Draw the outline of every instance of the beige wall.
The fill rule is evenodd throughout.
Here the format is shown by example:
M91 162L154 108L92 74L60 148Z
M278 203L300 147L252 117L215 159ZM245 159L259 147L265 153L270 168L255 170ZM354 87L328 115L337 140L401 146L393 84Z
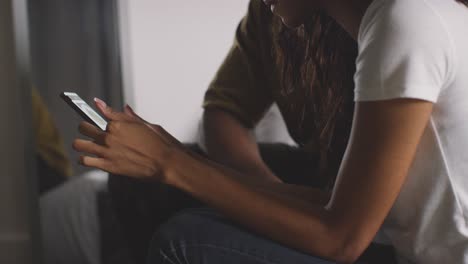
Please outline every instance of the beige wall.
M234 33L237 25L246 12L249 0L233 0L227 1L213 0L191 1L141 0L119 0L122 59L125 101L134 106L138 112L151 121L159 123L180 140L186 142L197 141L198 123L202 114L201 104L205 90L231 46L234 38ZM255 133L258 140L264 142L279 142L294 144L288 133L278 109L274 107L256 129Z
M198 123L202 113L201 104L204 92L219 66L226 55L232 43L236 26L247 10L248 0L232 0L228 1L218 0L188 1L166 0L119 0L121 20L124 82L126 90L125 94L127 102L133 103L137 111L150 120L161 124L175 136L182 141L194 141L197 131Z
M0 0L0 118L1 122L0 129L0 263L22 264L39 263L33 253L33 248L37 247L32 242L31 236L33 230L31 222L31 197L29 192L30 186L29 180L25 175L31 176L31 167L26 165L31 161L31 140L27 121L30 114L30 107L23 107L31 103L27 101L26 89L19 88L27 82L26 72L18 76L18 68L24 69L25 65L18 63L15 53L12 12L12 2L18 0ZM20 5L15 8L22 8ZM22 54L27 56L27 52Z

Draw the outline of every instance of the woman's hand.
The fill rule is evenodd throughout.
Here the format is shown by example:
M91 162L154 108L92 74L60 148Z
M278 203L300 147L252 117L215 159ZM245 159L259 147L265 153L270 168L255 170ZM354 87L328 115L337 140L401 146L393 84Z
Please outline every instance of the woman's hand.
M141 117L137 114L134 111L129 105L125 105L124 109L124 113L134 121L138 121L146 125L157 133L163 135L165 139L178 146L182 147L182 144L175 138L164 130L161 126L154 124L148 122ZM104 105L105 107L105 103L101 101ZM98 100L100 101L101 100L97 99Z
M169 161L174 152L183 150L181 144L159 126L149 124L138 116L127 105L124 113L115 111L97 98L96 105L99 110L109 121L106 132L86 122L82 122L79 127L79 132L92 140L76 139L73 144L74 149L85 154L80 157L80 163L86 166L97 168L113 173L143 179L148 179L161 181L165 182L166 170L169 165Z

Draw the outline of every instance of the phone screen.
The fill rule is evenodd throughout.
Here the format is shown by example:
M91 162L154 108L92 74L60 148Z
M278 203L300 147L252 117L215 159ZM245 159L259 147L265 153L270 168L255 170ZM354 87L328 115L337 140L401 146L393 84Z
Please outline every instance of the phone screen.
M93 123L105 132L107 125L107 121L103 118L92 108L79 96L75 93L65 92L61 94L63 99L64 98L67 103L71 106L83 117L88 121Z

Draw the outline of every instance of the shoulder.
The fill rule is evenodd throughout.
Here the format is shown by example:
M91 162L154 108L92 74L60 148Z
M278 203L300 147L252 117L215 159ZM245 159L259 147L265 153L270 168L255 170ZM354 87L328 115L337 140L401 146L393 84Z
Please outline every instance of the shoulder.
M366 12L360 27L359 40L360 43L365 42L378 36L382 37L389 36L396 38L402 37L398 40L424 41L429 38L436 40L444 37L447 33L441 18L427 0L374 0Z
M432 54L438 59L444 59L452 56L453 50L450 35L445 24L440 16L427 0L374 0L362 20L359 32L358 40L359 52L361 57L370 52L375 56L386 56L390 59L394 58L394 55L425 56Z
M355 81L356 83L355 100L361 100L387 99L404 97L421 99L435 102L441 90L450 80L453 75L455 62L453 44L442 18L430 4L437 0L374 0L363 18L358 39L359 53L356 63Z

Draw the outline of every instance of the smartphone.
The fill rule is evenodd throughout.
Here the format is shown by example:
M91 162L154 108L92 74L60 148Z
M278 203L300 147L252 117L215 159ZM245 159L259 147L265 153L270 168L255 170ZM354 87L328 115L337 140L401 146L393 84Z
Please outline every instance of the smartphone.
M83 118L88 122L95 125L101 129L101 130L105 131L107 126L107 121L102 117L92 108L79 96L75 93L71 92L64 92L60 94L61 98L72 108Z

